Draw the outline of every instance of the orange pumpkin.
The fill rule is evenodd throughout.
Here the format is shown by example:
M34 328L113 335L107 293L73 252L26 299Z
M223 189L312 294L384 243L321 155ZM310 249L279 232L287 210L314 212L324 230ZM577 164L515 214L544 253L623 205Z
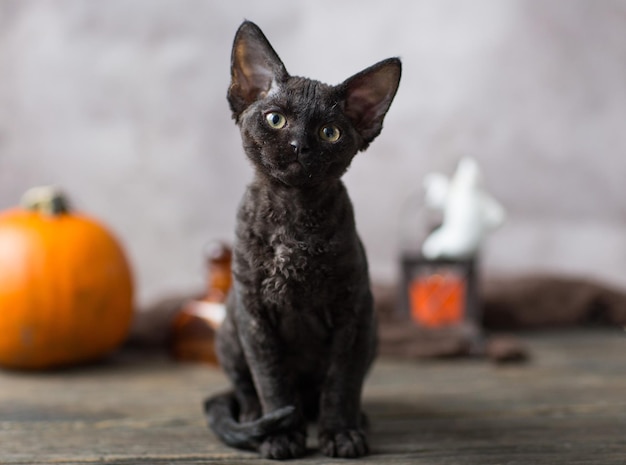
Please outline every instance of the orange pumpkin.
M101 357L118 347L127 337L133 313L133 288L130 268L120 245L104 227L92 219L69 210L66 199L58 192L47 188L36 188L25 195L22 208L16 208L0 214L0 365L11 368L30 369L50 368L87 362Z

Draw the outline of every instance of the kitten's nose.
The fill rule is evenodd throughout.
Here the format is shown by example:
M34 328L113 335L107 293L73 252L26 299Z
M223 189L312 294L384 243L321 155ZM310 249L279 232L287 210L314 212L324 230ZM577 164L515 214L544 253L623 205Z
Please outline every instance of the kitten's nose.
M308 145L304 142L296 140L291 140L290 144L294 151L296 155L307 153L309 149Z

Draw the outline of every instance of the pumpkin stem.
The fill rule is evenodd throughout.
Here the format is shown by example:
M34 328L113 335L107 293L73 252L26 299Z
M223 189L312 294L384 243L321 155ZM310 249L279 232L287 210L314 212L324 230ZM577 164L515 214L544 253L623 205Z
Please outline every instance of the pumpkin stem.
M69 201L61 189L55 186L42 186L29 189L22 197L21 202L22 207L28 210L37 212L52 216L58 216L70 211Z

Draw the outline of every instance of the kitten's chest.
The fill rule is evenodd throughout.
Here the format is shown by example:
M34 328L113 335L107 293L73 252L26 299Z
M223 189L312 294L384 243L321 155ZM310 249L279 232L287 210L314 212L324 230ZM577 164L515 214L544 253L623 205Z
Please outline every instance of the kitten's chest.
M260 186L251 186L242 204L239 217L236 248L236 273L264 303L279 306L311 306L332 299L337 292L337 278L349 276L354 270L359 252L351 205L342 184L338 184L331 190L326 190L305 197L301 192L287 194Z
M261 284L263 295L270 300L309 296L316 293L323 285L335 275L336 271L333 258L337 256L340 248L341 238L332 232L322 232L291 223L287 225L271 226L262 254L263 272Z

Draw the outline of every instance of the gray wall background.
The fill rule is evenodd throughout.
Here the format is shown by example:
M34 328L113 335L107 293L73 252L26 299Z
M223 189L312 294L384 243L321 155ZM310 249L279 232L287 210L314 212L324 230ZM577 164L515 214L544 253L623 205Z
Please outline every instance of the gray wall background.
M144 303L170 293L198 288L203 282L202 248L210 239L232 237L235 209L251 174L224 97L228 85L230 49L235 30L244 18L258 22L291 72L334 84L387 56L400 56L404 64L403 80L380 137L365 154L358 155L345 179L355 205L358 226L369 253L373 278L389 282L396 277L398 251L413 239L408 226L417 216L421 178L432 170L451 172L460 156L473 155L481 162L489 189L508 208L509 222L488 240L483 259L486 274L512 274L546 271L590 276L626 287L626 1L416 0L294 2L285 0L215 2L199 0L4 0L0 2L0 209L14 205L24 190L33 185L56 184L65 188L78 208L104 221L123 241L135 269L139 302Z

